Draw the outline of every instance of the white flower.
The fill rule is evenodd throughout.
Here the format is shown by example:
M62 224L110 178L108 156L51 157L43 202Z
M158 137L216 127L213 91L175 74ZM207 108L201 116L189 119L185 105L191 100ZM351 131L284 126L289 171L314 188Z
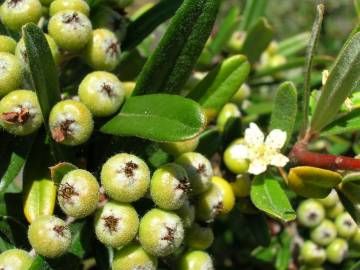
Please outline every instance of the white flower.
M248 172L252 174L257 175L263 173L266 169L268 165L271 165L279 167L283 167L288 163L289 159L285 156L280 153L281 148L283 147L286 141L287 135L284 131L277 129L272 130L265 140L263 133L255 123L250 123L250 127L245 130L245 134L244 143L232 146L233 155L239 158L248 159L250 163L249 166Z

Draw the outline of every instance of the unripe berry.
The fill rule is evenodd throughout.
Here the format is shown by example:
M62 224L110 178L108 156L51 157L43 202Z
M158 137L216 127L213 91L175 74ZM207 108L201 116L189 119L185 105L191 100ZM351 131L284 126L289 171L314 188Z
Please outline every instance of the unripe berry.
M326 209L326 216L331 219L336 219L337 216L344 212L344 207L341 202L338 202L335 206Z
M120 61L120 54L121 52L120 47L120 43L114 33L104 28L102 29L97 29L93 31L92 38L87 45L84 51L84 58L86 63L96 70L113 71Z
M53 38L58 45L62 48L69 51L74 52L81 50L90 41L92 34L92 26L90 20L83 14L79 12L75 11L62 11L57 13L52 17L50 18L48 28L49 33Z
M135 237L138 231L139 224L139 220L138 215L134 207L129 204L110 201L105 204L103 208L99 210L96 214L95 221L95 231L96 235L100 242L106 245L114 248L118 248L122 246L129 244Z
M249 167L249 162L248 160L238 156L238 148L241 143L241 140L237 140L237 141L229 145L226 149L223 156L223 159L226 166L230 171L236 174L241 174L246 173Z
M57 103L52 109L50 113L49 120L49 124L51 131L52 137L56 142L67 145L78 145L83 143L87 141L90 137L92 133L93 129L93 121L91 113L85 105L78 101L72 100L65 100Z
M125 97L128 98L131 96L135 88L136 84L136 82L132 81L127 81L129 82L124 82L123 84L125 92Z
M211 188L204 193L200 194L197 203L196 213L198 219L209 222L214 220L218 215L225 214L231 211L234 206L235 202L235 197L232 189L229 183L225 180L219 177L215 176L212 179L212 184Z
M333 189L328 196L322 199L318 199L319 202L326 208L331 208L335 206L339 201L339 198L335 189Z
M8 36L2 35L0 35L0 52L6 52L14 54L13 53L15 52L16 42L15 40Z
M189 140L176 142L166 142L160 143L160 147L165 151L175 157L188 152L192 152L195 151L198 145L199 141L199 137L195 137L195 138Z
M228 42L227 46L230 51L234 53L238 53L241 51L246 35L246 33L245 32L237 31L233 33Z
M300 253L300 260L304 263L308 265L315 266L321 266L324 262L326 259L326 253L324 249L311 241L306 241L301 248Z
M174 210L178 209L183 206L188 197L188 194L191 188L188 176L185 170L180 166L174 163L169 163L158 168L154 173L151 179L150 188L150 192L152 200L154 201L156 205L163 209L170 210Z
M335 223L338 233L339 236L343 238L347 239L353 236L356 232L358 228L357 224L354 221L350 215L351 214L345 213L343 213L336 217Z
M223 131L226 125L227 121L231 118L238 118L241 116L241 112L240 111L236 105L232 103L227 103L222 109L218 115L216 124L217 124L218 129L221 131Z
M340 238L336 238L332 243L327 246L326 251L327 256L327 260L334 264L339 264L343 261L346 256L348 252L348 244L346 240Z
M209 227L203 227L196 223L194 223L192 227L186 231L185 242L189 247L195 249L204 250L208 248L212 245L214 239L214 235L212 229Z
M146 252L155 256L165 256L169 255L175 251L182 243L184 238L184 231L181 219L174 212L157 209L152 209L144 215L140 222L139 235L139 240L142 246Z
M89 16L90 10L90 8L86 1L82 0L56 0L51 3L49 11L50 16L54 16L56 13L64 11L75 11L83 13L85 16Z
M19 59L15 56L9 53L5 52L0 52L0 97L1 97L12 91L16 89L21 85L23 76L23 72L21 63Z
M80 85L78 94L80 98L81 102L85 104L94 116L102 117L111 115L118 111L120 107L124 100L125 92L122 85L120 81L116 76L111 73L99 71L97 71L89 74L84 78Z
M234 95L231 99L231 101L239 106L244 100L250 96L250 88L247 84L243 84L240 88Z
M189 152L181 155L176 161L176 163L182 166L186 171L189 177L189 180L191 184L192 192L193 195L199 194L209 189L211 185L211 177L213 176L213 172L212 167L210 161L206 157L199 153L193 152Z
M40 0L41 4L45 6L49 6L54 0Z
M242 198L250 196L251 182L248 174L240 174L236 176L236 178L235 182L231 182L230 184L236 197L238 197Z
M358 228L356 232L351 239L351 243L352 247L353 247L358 250L360 249L360 228Z
M71 244L71 233L69 228L64 221L54 216L40 216L29 226L28 233L28 238L31 245L38 254L46 257L53 258L63 255L67 251Z
M2 21L5 26L14 31L20 31L21 27L27 23L34 22L32 23L37 23L41 16L42 12L42 8L41 3L37 0L7 0L0 6L0 16Z
M311 239L317 244L322 245L320 246L325 246L331 243L336 237L337 236L337 232L335 224L329 220L323 220L320 224L311 231Z
M325 211L323 206L318 202L314 200L310 199L303 201L299 206L297 210L297 214L299 222L303 225L303 226L312 228L320 224L323 220L325 216Z
M29 269L32 264L33 260L33 258L26 251L18 249L11 249L5 251L0 254L0 269L9 270L25 270Z
M184 228L188 228L191 227L194 222L195 218L195 206L188 200L186 200L183 206L174 212L182 219Z
M70 172L65 175L62 180L59 187L58 194L58 198L59 204L62 210L69 216L77 218L83 218L89 215L95 211L98 203L99 197L99 186L97 181L95 177L89 172L81 169L77 169Z
M131 244L115 252L114 259L112 265L112 270L133 270L137 269L146 270L157 270L157 258L147 253L140 245L135 244Z
M15 135L24 136L32 133L39 129L43 122L41 110L35 92L28 90L18 90L11 92L2 99L0 101L0 125L8 132Z
M178 269L181 270L213 270L216 268L214 268L212 260L209 254L203 251L199 251L195 250L196 251L190 251L184 254L180 261Z
M106 194L113 199L122 202L133 202L138 200L146 194L150 183L150 170L145 162L137 156L125 153L121 153L114 156L107 160L103 166L101 172L101 182Z

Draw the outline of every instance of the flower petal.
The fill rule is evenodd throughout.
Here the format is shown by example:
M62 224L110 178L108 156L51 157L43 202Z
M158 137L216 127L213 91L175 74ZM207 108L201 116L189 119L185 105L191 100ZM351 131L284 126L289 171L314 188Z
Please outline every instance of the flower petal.
M245 141L248 145L257 147L263 144L264 142L264 135L263 133L255 123L250 123L250 127L245 130Z
M252 160L249 166L248 172L251 174L258 175L266 171L267 167L267 165L263 160L259 159Z
M281 149L284 145L286 141L287 137L287 133L279 129L273 129L267 137L265 141L265 143L266 147L274 149Z
M280 167L284 167L289 161L288 157L285 156L279 153L277 153L272 156L270 164L274 166Z
M242 144L236 144L231 146L230 147L229 151L231 156L236 159L247 159L249 156L249 148Z

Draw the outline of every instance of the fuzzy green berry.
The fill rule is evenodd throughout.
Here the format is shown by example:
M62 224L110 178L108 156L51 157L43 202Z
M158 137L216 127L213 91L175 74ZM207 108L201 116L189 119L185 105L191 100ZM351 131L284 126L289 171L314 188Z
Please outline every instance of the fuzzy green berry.
M104 28L105 29L97 29L93 31L92 38L85 48L84 53L84 58L86 63L96 70L100 70L113 71L120 61L120 54L121 52L120 47L120 43L118 39L114 33Z
M109 116L113 114L118 111L120 107L124 100L125 92L121 82L116 76L111 73L99 71L97 71L89 74L84 78L79 87L79 91L78 93L81 101L87 106L94 116L102 117Z
M71 233L69 228L63 220L54 216L40 216L29 226L28 233L28 238L31 245L38 254L46 257L53 258L58 257L62 255L67 251L71 244Z
M211 185L211 178L213 175L213 170L210 161L206 157L199 153L193 152L189 152L181 155L176 161L176 163L182 166L186 171L189 177L190 182L192 190L192 194L199 194L209 189Z
M184 228L188 228L191 227L195 219L195 206L188 200L186 200L182 207L175 211L176 214L182 219Z
M39 129L43 122L41 110L35 92L28 90L18 90L11 92L2 99L0 101L0 125L8 132L15 135L24 136L32 133Z
M297 214L299 222L303 225L303 226L312 228L320 224L323 220L325 216L325 211L323 206L318 202L314 200L310 199L303 201L299 206L297 210Z
M122 202L133 202L138 200L145 195L149 187L150 181L150 170L145 162L137 156L125 153L121 153L114 156L107 160L103 166L101 172L101 182L106 194L113 199Z
M157 258L147 253L140 245L135 244L131 244L115 252L112 267L113 270L133 270L137 269L148 270L157 270Z
M165 256L169 255L175 251L182 243L184 238L184 230L182 222L179 216L172 212L158 209L152 209L144 215L140 222L139 233L139 240L142 246L146 252L155 256Z
M250 196L251 182L251 181L248 174L240 174L236 176L236 178L235 182L231 182L230 184L236 197L238 197L242 198Z
M357 224L354 221L350 215L351 214L345 213L343 213L336 217L335 223L339 236L343 238L347 239L353 236L356 232L358 228Z
M2 35L0 35L0 52L6 52L14 54L13 53L15 52L16 42L15 40L8 36Z
M52 17L50 18L48 27L49 33L53 38L60 48L73 52L76 52L84 48L91 39L92 35L92 26L90 20L83 14L79 12L75 11L62 11L57 13Z
M332 243L327 246L326 251L327 256L327 260L334 264L339 264L343 261L346 256L348 252L348 244L346 240L340 238L336 238Z
M4 251L0 255L0 269L9 270L25 270L29 269L33 261L33 259L29 254L29 253L23 250L17 249L12 249Z
M174 210L178 209L183 206L188 197L188 194L191 188L188 176L185 170L180 166L174 163L169 163L158 168L154 173L151 179L150 188L150 192L152 200L154 201L156 205L163 209L170 210Z
M165 151L175 157L188 152L193 152L197 148L199 141L199 137L195 137L195 138L189 140L176 142L166 142L160 143L160 147Z
M81 169L77 169L70 172L65 175L62 180L60 184L57 197L58 197L59 204L62 210L69 216L77 218L83 218L93 213L96 209L99 198L99 186L97 181L95 177L89 172Z
M208 248L212 245L214 239L214 235L212 229L209 227L203 227L196 223L194 223L192 227L186 231L185 242L190 248L195 249L204 250Z
M326 208L326 216L331 219L334 219L339 215L344 212L344 207L341 202L338 202L336 205L330 208Z
M1 97L14 90L18 88L22 84L23 72L22 66L20 60L15 56L14 55L7 52L0 52L0 97Z
M240 111L236 105L232 103L227 103L222 109L218 115L216 124L217 124L218 129L221 131L223 131L226 125L227 121L231 119L232 118L238 118L241 116L241 112Z
M65 100L58 103L53 107L50 113L49 120L49 124L52 136L52 137L56 142L67 145L78 145L86 142L90 137L92 133L93 129L93 121L91 113L85 105L78 101L72 100Z
M360 250L360 228L358 228L356 232L351 239L351 243L352 247L353 247L358 250Z
M42 8L41 4L39 0L7 0L0 6L0 17L4 25L10 29L14 31L20 31L21 27L27 23L34 22L32 23L37 23L40 18L42 14Z
M244 100L250 96L250 88L247 84L243 84L240 88L234 95L231 99L231 101L239 106L241 105Z
M300 253L300 261L308 265L315 266L321 266L324 262L326 259L326 253L324 249L311 241L306 241L301 248Z
M56 0L51 3L49 11L50 16L54 16L56 13L64 11L75 11L83 13L85 16L89 16L90 10L90 8L86 1L82 0Z
M96 214L95 221L95 232L97 237L99 241L106 245L114 248L118 248L126 245L130 243L135 237L138 231L139 224L139 220L138 215L134 207L129 204L110 201L105 204Z
M328 196L322 199L318 199L319 202L326 208L331 208L335 206L339 201L339 198L336 191L333 189Z
M323 246L325 246L329 244L336 238L337 234L336 226L335 225L332 221L328 220L323 220L320 224L311 231L311 239L317 244Z
M184 254L181 259L179 263L178 269L181 270L213 270L215 269L211 258L209 254L203 251L200 251L196 250L194 251L190 251Z
M223 159L226 166L230 171L236 174L241 174L246 173L249 167L249 162L248 160L243 158L238 155L239 151L239 145L241 145L242 140L237 140L237 141L229 145L224 152Z

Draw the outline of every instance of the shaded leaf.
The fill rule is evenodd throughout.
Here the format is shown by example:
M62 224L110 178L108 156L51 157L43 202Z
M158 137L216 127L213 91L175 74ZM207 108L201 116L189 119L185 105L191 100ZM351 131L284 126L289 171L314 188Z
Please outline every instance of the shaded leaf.
M246 224L255 240L257 244L258 245L265 246L269 246L271 238L270 237L270 232L265 215L261 214L246 215L245 220Z
M70 248L68 252L69 252L75 255L80 258L84 258L85 254L92 248L91 244L94 236L92 226L93 226L91 218L87 220L80 220L70 224L70 228L72 236L72 243Z
M258 19L264 15L267 7L268 1L266 0L247 0L243 16L241 21L240 28L241 30L246 31L258 21Z
M208 158L210 158L221 148L222 142L222 138L221 134L217 128L210 128L201 133L199 140L199 144L196 150L198 152L204 155Z
M310 39L310 33L308 32L304 32L291 37L284 40L278 43L278 53L286 57L292 56L305 49L307 46Z
M329 135L333 135L340 134L348 132L354 132L359 130L360 128L360 109L357 109L340 117L333 122L326 126L321 133L321 135L327 136Z
M76 170L77 168L76 166L70 163L64 162L60 163L59 163L54 166L50 167L50 172L52 181L56 184L60 184L61 181L64 176L69 172L73 170Z

